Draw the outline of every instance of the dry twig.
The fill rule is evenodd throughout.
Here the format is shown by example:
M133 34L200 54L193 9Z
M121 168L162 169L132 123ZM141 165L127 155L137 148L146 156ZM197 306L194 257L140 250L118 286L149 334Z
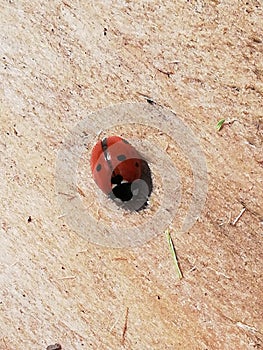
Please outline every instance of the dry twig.
M237 225L236 224L243 214L245 212L246 208L245 207L243 208L242 209L237 217L233 220L232 225L233 226Z
M127 306L126 311L125 320L123 330L121 344L124 345L126 336L127 329L128 319L129 309Z

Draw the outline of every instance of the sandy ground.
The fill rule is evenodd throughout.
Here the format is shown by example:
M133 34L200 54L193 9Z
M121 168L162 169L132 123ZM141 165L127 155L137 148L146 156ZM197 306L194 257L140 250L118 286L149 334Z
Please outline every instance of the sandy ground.
M0 44L1 56L0 104L1 132L0 151L1 156L0 303L0 350L46 349L48 345L59 343L63 349L232 349L263 349L262 235L263 217L262 179L263 153L263 6L262 1L122 1L1 1ZM139 214L123 213L96 188L87 165L90 149L100 135L114 132L135 140L140 151L148 156L154 179L154 189L148 210ZM69 136L84 120L88 129L86 152L77 155L81 158L77 172L78 194L65 193L69 198L61 209L62 198L55 187L64 172L56 173L61 149L72 150ZM131 107L131 125L118 121L126 103L141 102L145 108L139 116ZM169 227L184 278L179 279L164 232ZM185 233L179 231L189 210L192 198L198 209L198 218ZM117 249L100 237L108 237L105 224L122 242ZM142 238L134 248L126 242L133 227L140 231ZM165 201L172 192L176 171L180 179L181 198L174 197ZM174 124L180 120L190 134L179 133ZM205 158L206 171L200 177L199 159ZM87 211L79 212L77 206L67 207L77 199ZM218 132L215 127L220 119L226 119L222 129ZM197 141L196 146L191 147L190 139ZM197 157L192 156L192 150L197 150ZM72 142L80 139L75 135ZM178 211L173 212L176 203Z

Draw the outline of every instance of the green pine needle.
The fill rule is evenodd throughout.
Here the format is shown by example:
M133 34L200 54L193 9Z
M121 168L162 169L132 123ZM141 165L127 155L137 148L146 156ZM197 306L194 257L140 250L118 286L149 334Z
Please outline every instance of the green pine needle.
M166 233L169 246L174 260L176 271L180 280L181 278L182 280L183 276L179 266L175 250L173 242L170 234L169 229L168 229L164 232Z
M219 132L222 128L224 123L225 123L225 119L220 119L222 120L219 120L216 126L216 128Z

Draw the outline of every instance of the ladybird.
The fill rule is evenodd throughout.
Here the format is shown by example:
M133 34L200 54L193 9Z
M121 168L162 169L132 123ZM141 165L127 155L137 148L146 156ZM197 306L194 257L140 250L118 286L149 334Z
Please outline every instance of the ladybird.
M136 149L126 140L117 136L111 136L97 142L97 143L94 147L91 154L90 164L93 178L98 186L106 195L111 196L112 194L123 201L129 201L133 195L131 189L133 182L140 179L142 174L142 158Z

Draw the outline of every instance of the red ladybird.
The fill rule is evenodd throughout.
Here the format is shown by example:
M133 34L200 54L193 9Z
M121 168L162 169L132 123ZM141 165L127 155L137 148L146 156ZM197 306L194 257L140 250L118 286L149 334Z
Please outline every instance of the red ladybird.
M117 136L111 136L99 141L94 147L92 151L90 163L93 177L98 186L104 193L108 195L112 192L113 188L119 187L132 184L132 182L141 178L142 170L142 161L141 157L134 147L129 142L122 138Z

